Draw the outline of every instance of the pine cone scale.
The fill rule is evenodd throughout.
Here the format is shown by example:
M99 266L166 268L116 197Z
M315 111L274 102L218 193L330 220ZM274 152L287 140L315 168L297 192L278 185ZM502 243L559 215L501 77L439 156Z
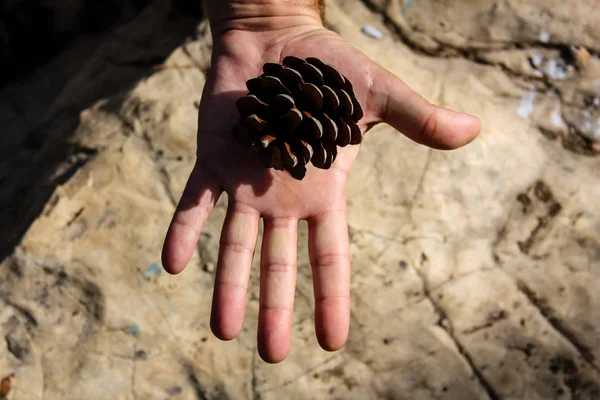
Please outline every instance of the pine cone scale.
M269 111L269 105L263 102L254 95L249 95L239 99L236 103L236 107L239 113L242 115L256 114L261 116L265 116Z
M269 75L275 76L279 77L279 75L283 67L281 64L275 63L265 63L263 66L263 70L264 74Z
M261 138L260 142L263 148L265 149L276 139L274 136L268 135L266 135Z
M279 74L280 80L288 87L293 87L297 85L305 83L302 77L301 73L291 68L283 67Z
M280 117L280 121L279 126L283 129L280 131L290 134L294 132L300 125L304 121L303 114L296 108L292 108Z
M295 101L293 97L285 94L281 94L274 97L270 106L273 107L276 113L280 115L284 113L295 106Z
M313 65L305 63L295 68L302 76L303 80L307 83L311 83L320 86L324 85L323 75L321 71Z
M346 80L342 74L334 67L316 58L310 57L305 61L311 64L318 68L322 73L324 77L324 84L328 86L339 88L343 88L345 84Z
M321 123L323 127L325 140L329 143L335 143L338 133L338 128L331 118L327 116L327 113L322 115Z
M323 105L323 93L316 85L309 83L305 83L298 86L300 97L303 100L300 104L301 107L306 109L313 113L318 113L321 109Z
M337 145L341 147L345 147L346 146L350 143L351 139L351 129L348 124L344 123L346 122L340 118L335 122L337 122L338 130L338 136L336 142Z
M292 56L287 56L282 60L283 65L292 68L296 68L306 63L307 62L303 59L298 57Z
M349 125L351 132L350 146L351 145L357 145L361 143L362 139L362 134L357 124L353 124Z
M352 119L352 115L354 111L353 106L352 100L349 94L343 90L337 88L335 91L340 101L340 105L339 110L345 118L344 119L348 121Z
M319 168L324 165L327 159L327 153L323 146L321 142L313 142L312 146L314 151L311 161L315 167Z
M325 85L321 88L324 98L324 105L323 107L326 112L334 114L340 106L340 101L335 91L330 87Z
M295 167L299 163L303 161L301 155L294 151L294 143L286 142L281 141L280 144L282 151L285 166L289 169Z
M352 118L355 122L359 121L364 117L364 113L360 104L355 96L352 96L352 100L353 108Z

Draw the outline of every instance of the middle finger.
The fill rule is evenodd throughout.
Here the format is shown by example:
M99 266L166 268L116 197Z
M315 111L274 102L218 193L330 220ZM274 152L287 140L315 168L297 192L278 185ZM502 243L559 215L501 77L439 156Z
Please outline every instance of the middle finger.
M297 232L298 220L293 218L274 218L265 220L265 228L262 246L260 288L260 301L258 335L258 349L261 356L267 362L276 363L282 361L289 352L296 278L297 250Z

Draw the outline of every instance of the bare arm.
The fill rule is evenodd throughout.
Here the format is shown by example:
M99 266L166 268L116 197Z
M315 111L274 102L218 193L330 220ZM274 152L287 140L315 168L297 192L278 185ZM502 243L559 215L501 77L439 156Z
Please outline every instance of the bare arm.
M277 29L288 28L295 25L307 23L317 23L321 24L324 18L325 4L323 0L208 0L207 5L213 33L217 35L225 31L235 29L239 30L262 31L269 29Z

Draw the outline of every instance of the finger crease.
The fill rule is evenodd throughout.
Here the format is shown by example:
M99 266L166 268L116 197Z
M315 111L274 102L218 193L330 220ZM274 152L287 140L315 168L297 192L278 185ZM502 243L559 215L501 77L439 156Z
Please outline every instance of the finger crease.
M200 234L200 232L192 225L188 223L183 221L179 221L178 219L174 219L173 224L187 229L193 232L195 236L199 236Z
M314 257L312 264L317 268L330 268L335 266L339 266L343 264L347 264L349 261L349 255L344 253L332 253L330 254L324 254Z
M215 285L221 286L225 286L243 290L244 292L247 291L247 284L238 283L234 282L226 281L217 281L216 280Z
M315 296L315 302L318 303L322 304L322 303L331 301L342 300L349 301L351 296L347 295L321 295L319 296Z
M312 221L318 222L322 221L328 217L331 216L339 215L343 217L345 216L345 210L341 209L339 210L335 209L333 210L329 210L313 215L311 218Z
M272 226L270 227L279 228L286 228L295 227L298 223L297 219L296 218L288 217L278 217L273 219L268 224Z
M292 307L287 305L272 305L260 304L260 309L264 311L284 311L290 313L292 312Z
M282 263L268 263L264 268L266 272L283 272L287 273L292 271L296 269L294 264Z
M254 248L255 247L236 242L224 242L220 244L222 251L225 251L237 253L252 253L254 252Z
M437 135L437 120L436 115L438 109L434 107L431 113L425 121L421 133L422 137L429 139L429 141L434 142Z
M233 209L232 214L236 215L238 214L246 216L254 217L258 218L259 217L259 213L255 211L249 211L251 210L245 211L247 210L240 210L238 207L240 206L236 206L234 210Z

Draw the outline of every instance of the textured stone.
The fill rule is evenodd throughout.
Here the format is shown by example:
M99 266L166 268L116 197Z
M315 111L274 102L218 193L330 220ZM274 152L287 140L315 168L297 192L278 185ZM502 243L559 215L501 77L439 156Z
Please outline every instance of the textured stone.
M553 85L566 89L554 94L521 59L531 57L531 51L493 50L498 38L536 41L539 26L547 27L552 43L589 46L596 31L585 31L597 11L587 1L572 7L581 22L562 34L560 9L548 16L546 2L503 2L503 26L478 17L483 7L479 1L444 9L444 2L415 1L404 13L411 24L421 21L436 49L485 48L487 62L474 62L469 56L452 58L424 56L399 41L383 22L380 14L355 1L351 7L341 1L329 1L328 25L434 103L478 115L484 124L481 137L465 148L451 152L434 151L415 144L384 124L366 134L348 186L348 212L352 257L352 316L349 343L336 354L320 350L314 334L312 278L308 261L306 223L300 223L298 274L291 353L283 364L267 365L258 358L256 347L259 245L251 275L244 330L237 340L223 343L212 336L209 325L214 267L227 200L223 195L207 223L189 267L180 276L170 276L158 268L163 236L194 161L197 108L209 63L210 37L204 22L184 45L185 31L165 28L189 20L167 20L165 9L149 10L101 41L80 69L65 80L60 96L36 100L36 108L49 107L48 116L12 115L11 136L34 132L10 141L11 156L0 163L0 222L14 232L2 232L0 283L0 378L15 373L13 392L15 399L239 399L392 398L397 399L598 398L600 389L600 297L600 210L594 206L600 197L598 152L573 151L565 144L577 137L574 117L593 107L597 89L597 52L584 69ZM2 99L34 94L30 81L21 81L2 92ZM521 117L516 113L524 95L536 91L530 115ZM368 23L385 33L380 41L366 37L359 29ZM530 25L521 31L502 31L514 16ZM449 21L461 35L432 28L439 20ZM60 57L47 67L55 70Z

